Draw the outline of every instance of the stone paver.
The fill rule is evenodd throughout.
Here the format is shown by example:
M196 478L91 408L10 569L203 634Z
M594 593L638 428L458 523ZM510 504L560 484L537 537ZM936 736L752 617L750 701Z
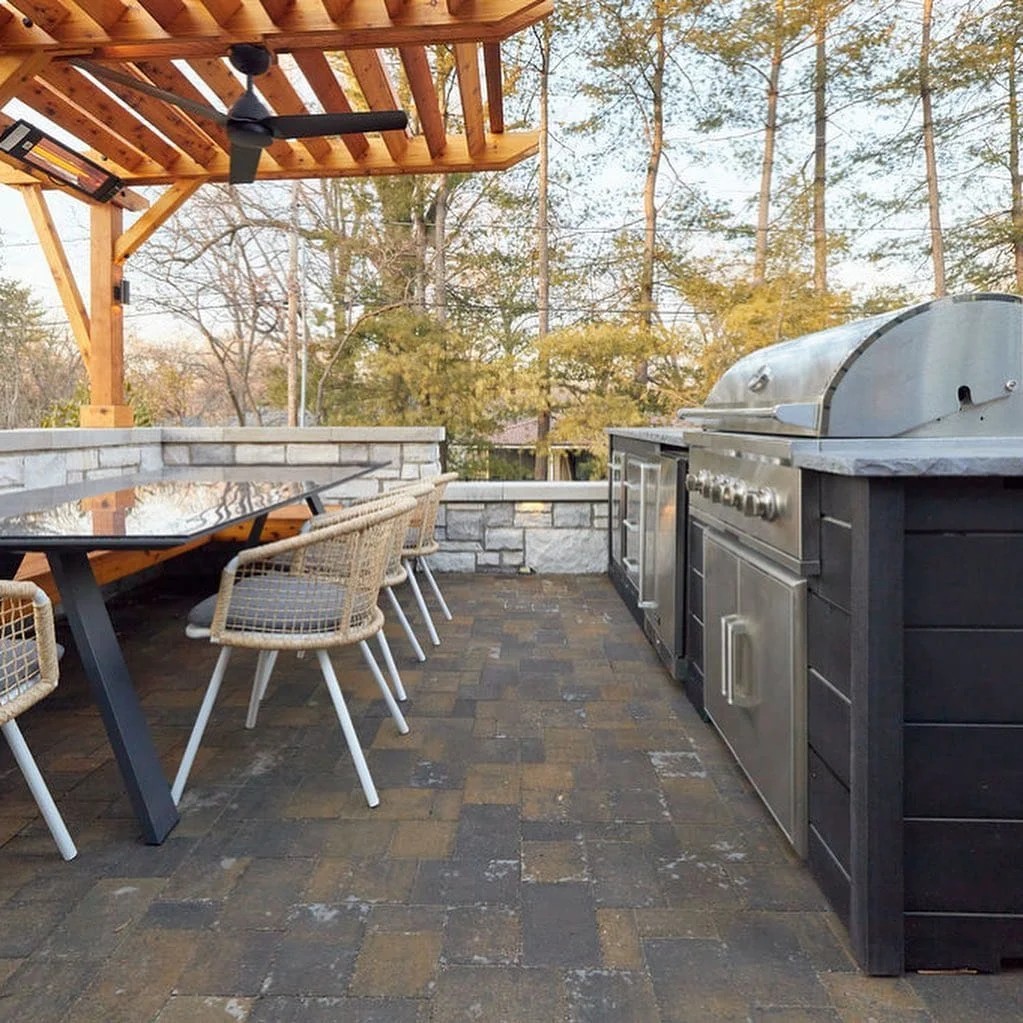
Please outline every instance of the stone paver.
M408 689L409 736L398 735L356 651L338 652L335 662L382 798L378 809L366 807L313 659L282 655L254 731L243 728L252 658L236 656L181 805L182 821L161 848L142 845L72 648L57 692L21 721L81 850L76 862L61 862L5 748L0 750L0 1020L278 1023L719 1023L967 1023L1023 1020L1023 973L870 978L855 968L844 930L714 733L665 674L641 632L603 576L444 576L441 580L455 619L438 622L443 644L415 663L399 630L387 629ZM162 579L112 603L113 615L168 774L176 765L216 652L183 636L183 615L211 582L197 563L193 579Z

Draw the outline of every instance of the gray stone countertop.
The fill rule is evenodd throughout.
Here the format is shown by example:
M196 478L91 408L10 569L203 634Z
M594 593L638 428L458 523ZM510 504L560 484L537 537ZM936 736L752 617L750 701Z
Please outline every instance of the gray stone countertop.
M991 437L987 438L936 438L896 439L882 438L854 439L799 439L791 441L793 464L801 468L838 475L861 476L1023 476L1023 437Z
M609 436L616 436L649 441L655 443L677 447L686 447L683 427L663 426L654 426L652 427L609 427L606 431Z

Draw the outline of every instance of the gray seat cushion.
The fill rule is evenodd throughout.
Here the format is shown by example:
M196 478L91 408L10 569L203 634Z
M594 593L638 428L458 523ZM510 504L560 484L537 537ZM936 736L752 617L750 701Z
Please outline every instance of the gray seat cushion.
M271 573L263 576L251 576L238 580L233 588L226 623L228 630L267 633L298 633L303 634L334 631L339 627L345 592L343 584L316 577ZM214 594L194 606L188 614L187 625L199 629L210 629L218 596Z

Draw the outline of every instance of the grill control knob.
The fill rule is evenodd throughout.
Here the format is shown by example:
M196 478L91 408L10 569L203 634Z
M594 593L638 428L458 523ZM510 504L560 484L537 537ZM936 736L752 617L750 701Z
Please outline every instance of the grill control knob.
M710 500L715 503L720 503L722 500L722 492L725 485L725 478L720 476L715 476L710 479L709 492Z
M737 481L733 484L730 503L732 507L743 512L748 492L746 484L741 481Z
M758 517L770 522L778 516L779 506L776 493L769 488L765 487L750 491L745 495L742 508L744 514L751 517Z
M692 473L687 473L684 482L685 488L688 493L692 493L700 490L700 477Z

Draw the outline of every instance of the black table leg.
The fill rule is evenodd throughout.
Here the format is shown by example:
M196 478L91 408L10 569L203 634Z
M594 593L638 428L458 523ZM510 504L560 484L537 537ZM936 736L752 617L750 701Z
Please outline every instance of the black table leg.
M90 685L92 696L99 709L129 797L148 844L161 844L180 819L165 776L99 587L95 580L85 550L48 551L48 560L60 593L60 598Z

